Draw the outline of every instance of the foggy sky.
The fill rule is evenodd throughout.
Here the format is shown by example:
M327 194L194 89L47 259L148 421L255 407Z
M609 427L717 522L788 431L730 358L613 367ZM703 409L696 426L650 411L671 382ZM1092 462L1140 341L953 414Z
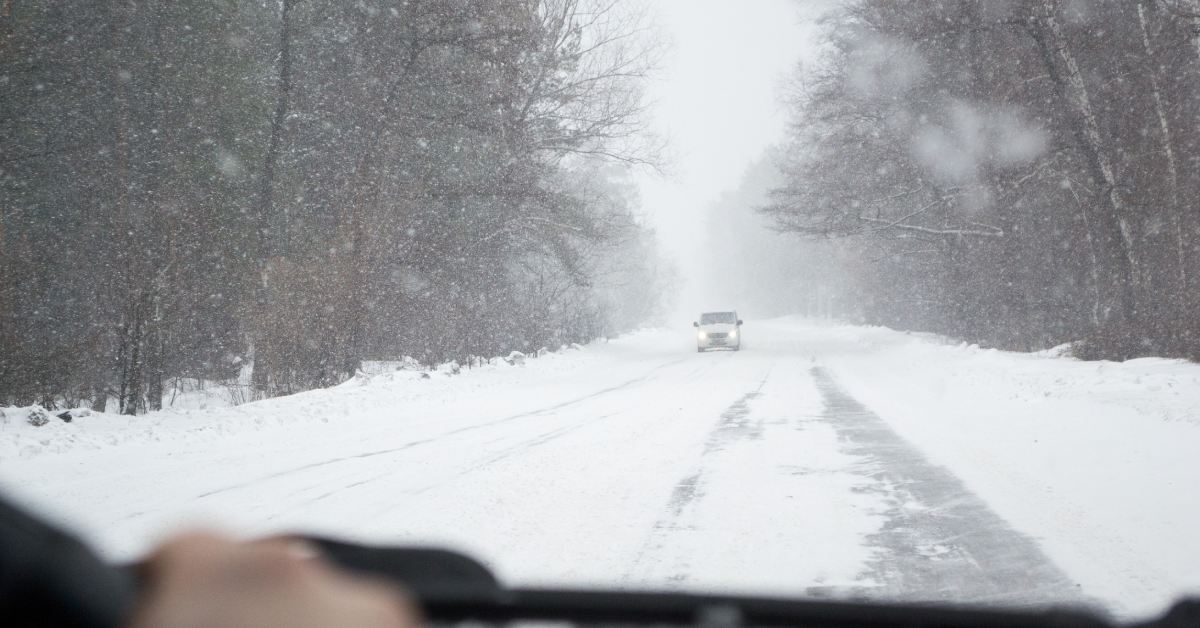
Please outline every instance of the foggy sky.
M668 139L671 162L666 177L643 172L638 178L644 212L658 231L665 253L676 261L684 281L679 300L679 316L694 317L697 309L737 306L707 302L701 276L705 256L719 253L701 250L707 209L723 192L735 188L747 167L768 146L782 139L786 117L782 103L783 85L799 63L813 63L817 55L817 16L830 0L657 0L649 5L669 43L660 72L648 85L648 99L655 104L655 131Z

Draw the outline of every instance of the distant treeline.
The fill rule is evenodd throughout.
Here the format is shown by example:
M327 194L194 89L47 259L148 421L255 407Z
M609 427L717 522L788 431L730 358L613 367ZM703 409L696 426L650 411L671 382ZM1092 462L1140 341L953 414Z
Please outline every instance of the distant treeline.
M411 356L428 363L584 341L633 326L651 313L662 290L651 236L631 211L620 165L654 158L641 133L640 77L653 59L639 41L640 18L613 0L305 0L194 2L14 2L0 18L0 404L89 405L126 414L157 409L170 377L229 380L252 360L255 395L267 396L333 384L353 375L362 360Z
M783 230L822 237L847 237L843 258L855 279L850 294L865 321L935 331L1007 348L1033 349L1081 339L1078 356L1120 358L1154 354L1200 358L1200 0L933 0L861 0L849 3L830 19L826 61L817 71L803 71L795 86L793 135L782 164L786 179L766 209Z

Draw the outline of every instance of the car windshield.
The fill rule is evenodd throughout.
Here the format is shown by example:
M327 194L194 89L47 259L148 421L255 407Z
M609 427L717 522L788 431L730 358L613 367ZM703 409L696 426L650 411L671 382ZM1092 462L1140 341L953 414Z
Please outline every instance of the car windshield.
M732 312L711 312L702 314L700 320L700 324L733 324L737 322L736 314Z
M1200 586L1200 0L197 0L65 3L52 0L0 0L0 496L68 526L112 562L139 559L177 529L210 525L247 538L295 532L381 545L449 546L481 559L509 586L687 591L1032 608L1080 605L1120 619L1146 619Z

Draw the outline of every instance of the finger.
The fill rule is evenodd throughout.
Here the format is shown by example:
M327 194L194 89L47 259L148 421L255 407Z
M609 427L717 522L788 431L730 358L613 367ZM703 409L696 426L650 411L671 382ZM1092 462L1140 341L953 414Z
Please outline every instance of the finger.
M197 531L181 534L161 544L136 566L140 577L146 580L152 580L162 574L172 570L168 568L178 565L185 566L195 564L195 558L200 557L210 558L224 554L235 542L217 533L204 531Z
M256 547L275 550L285 552L299 559L311 560L325 557L319 546L302 536L294 535L276 535L255 540L250 543Z
M364 620L363 626L375 626L381 628L410 628L424 624L424 619L413 597L401 587L379 580L354 576L341 576L339 588L345 600L354 607L353 615Z

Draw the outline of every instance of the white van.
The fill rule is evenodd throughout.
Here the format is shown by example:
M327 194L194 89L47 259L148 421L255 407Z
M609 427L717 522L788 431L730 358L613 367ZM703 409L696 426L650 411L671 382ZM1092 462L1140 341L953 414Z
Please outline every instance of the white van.
M710 348L723 347L732 349L736 351L740 349L741 339L741 326L743 322L734 311L708 312L702 314L699 321L692 324L697 328L697 352L703 352Z

